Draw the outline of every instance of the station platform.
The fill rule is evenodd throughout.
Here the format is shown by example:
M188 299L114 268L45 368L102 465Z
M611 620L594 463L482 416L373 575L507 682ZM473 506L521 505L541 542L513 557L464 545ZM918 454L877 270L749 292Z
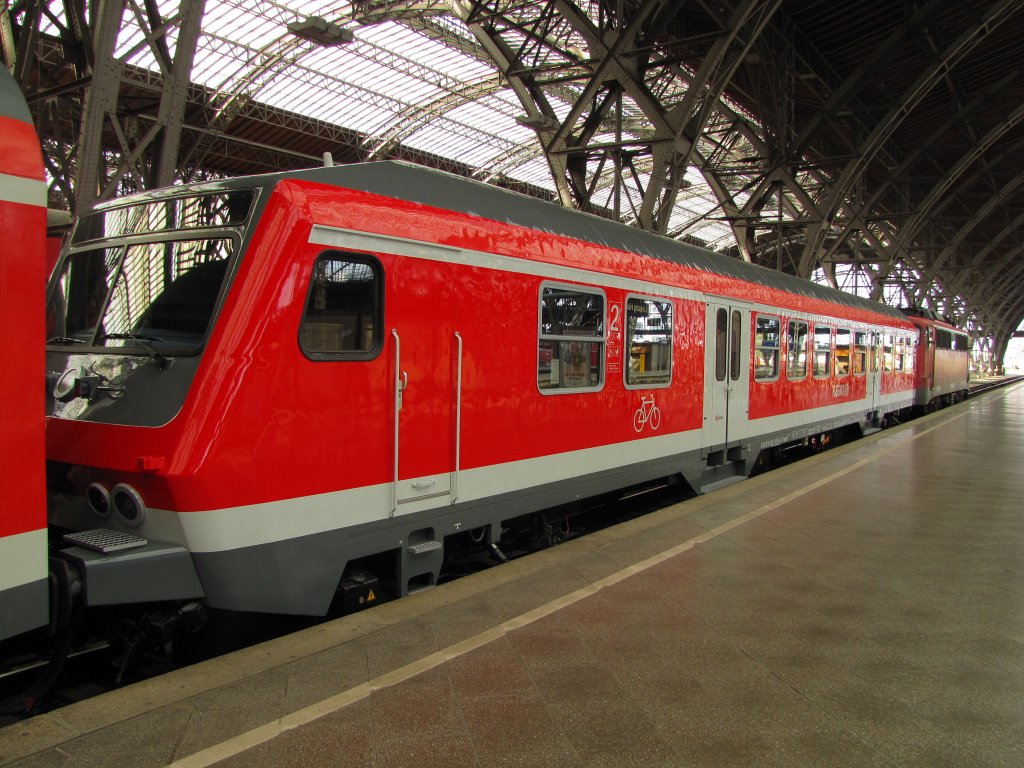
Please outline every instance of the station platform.
M1024 384L1013 385L761 476L438 588L104 695L0 730L0 766L95 766L184 768L478 766L1024 766Z

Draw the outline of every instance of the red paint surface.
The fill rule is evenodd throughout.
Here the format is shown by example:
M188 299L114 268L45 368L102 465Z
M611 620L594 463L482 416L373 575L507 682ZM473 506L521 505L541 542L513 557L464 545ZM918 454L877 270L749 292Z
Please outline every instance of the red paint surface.
M0 200L0 239L4 243L0 260L0 325L9 330L7 364L0 379L0 465L3 469L4 502L0 511L0 537L46 528L44 461L45 457L44 388L44 341L43 304L45 288L45 247L46 213L44 207ZM38 139L31 124L0 116L0 173L36 180L43 180L43 169Z

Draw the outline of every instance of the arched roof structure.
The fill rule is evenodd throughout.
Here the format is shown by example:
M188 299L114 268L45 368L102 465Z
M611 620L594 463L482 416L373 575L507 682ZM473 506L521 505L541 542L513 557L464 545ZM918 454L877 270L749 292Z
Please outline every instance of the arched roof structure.
M337 163L395 157L449 170L709 247L751 261L900 304L921 304L951 317L999 355L1024 316L1024 261L1020 254L1024 219L1024 71L1018 47L1024 28L1024 0L851 0L843 5L819 0L304 0L297 2L218 0L14 0L0 17L5 59L28 95L42 135L52 178L51 203L81 210L97 198L178 181L285 169L319 163L328 151Z

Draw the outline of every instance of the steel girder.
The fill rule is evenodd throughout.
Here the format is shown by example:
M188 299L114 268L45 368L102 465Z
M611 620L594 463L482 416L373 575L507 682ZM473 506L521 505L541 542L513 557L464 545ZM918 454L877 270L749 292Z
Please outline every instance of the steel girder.
M923 196L904 180L920 170L954 126L970 125L974 111L992 94L1018 80L1020 72L1012 71L974 101L960 98L959 110L932 130L932 138L906 150L900 159L876 162L902 123L929 92L945 82L960 97L955 66L988 36L1020 10L1022 3L1014 1L993 3L947 45L937 46L934 39L920 32L931 23L931 15L943 9L942 3L923 3L905 26L894 30L876 50L866 53L864 66L847 78L820 110L818 117L806 122L800 138L801 151L808 151L816 143L815 130L849 107L850 113L869 115L871 110L858 106L854 98L870 83L893 54L914 43L914 33L927 37L933 61L908 84L856 146L850 160L836 173L823 206L825 217L821 228L811 227L798 272L807 277L816 264L834 264L841 249L854 252L857 238L865 238L873 252L882 257L875 276L873 295L878 298L889 275L913 268L922 274L921 283L950 282L948 254L938 266L913 256L930 243L942 244L949 233L935 226L936 212L950 206L964 194L963 179L1020 119L1015 112L994 126L974 132L975 142L959 159L946 162ZM893 169L885 179L875 177L867 195L857 188L873 164ZM983 299L972 303L985 325L990 324ZM922 283L906 291L921 298L928 289ZM981 205L992 212L998 204Z
M91 64L92 85L85 99L80 141L74 212L81 213L96 201L111 197L126 183L130 189L144 189L172 183L178 164L180 138L195 49L200 29L204 0L183 0L174 16L163 19L155 2L148 0L142 8L133 0L98 0L92 22L92 43L94 58ZM147 45L161 69L162 87L156 123L139 132L130 119L125 120L119 97L123 64L137 52L134 48L117 57L116 45L126 19L130 18L144 31L144 39L139 45ZM122 150L113 168L109 168L104 134L112 130ZM175 46L172 54L169 35L173 31ZM133 13L126 17L126 7Z
M4 14L5 56L10 61L11 50L6 44L18 27L14 72L36 110L47 153L48 169L55 180L52 198L64 201L75 213L123 188L138 189L172 183L178 163L178 149L194 54L203 12L203 0L184 0L175 15L163 19L155 2L147 0L141 6L134 0L100 0L88 6L83 0L67 0L54 11L42 0L30 0L7 9ZM144 31L141 44L149 48L162 71L146 98L158 102L156 121L142 131L120 96L125 61L138 52L134 49L116 57L115 49L126 20ZM44 20L58 31L57 43L41 40L40 26ZM120 148L117 154L108 151L113 141ZM177 42L172 53L169 40Z
M1020 0L1005 0L995 4L972 26L946 47L926 69L904 90L856 148L855 155L841 170L830 190L825 208L826 223L830 224L846 207L856 184L875 157L884 149L901 122L928 93L945 78L949 71L994 29L1021 6ZM812 121L804 127L797 145L800 150L808 147L818 123L840 110L873 74L873 70L906 43L915 27L926 25L929 18L938 12L944 0L933 0L919 7L908 23L893 31L883 43L866 57L864 65L847 80ZM826 227L822 226L808 239L800 265L799 274L809 276L816 260L828 255L838 247L838 241L829 248L825 245Z
M454 8L511 83L527 114L520 121L535 130L563 204L606 213L667 234L676 196L685 183L684 174L689 166L707 167L697 143L734 72L780 4L747 0L720 19L718 30L699 68L691 75L692 87L682 92L657 81L674 79L673 63L654 55L658 38L682 10L681 4L654 0L603 7L596 21L575 3L555 0L545 3L453 2ZM705 174L723 209L734 214L739 209L726 187L712 174ZM564 93L552 98L551 84L558 84Z
M1018 75L1014 73L994 84L937 125L924 140L909 150L892 170L887 178L878 180L872 189L868 191L858 209L852 212L833 243L819 259L820 263L835 263L835 256L839 246L850 242L857 233L869 241L870 246L887 264L877 275L882 279L896 268L899 259L905 259L928 274L914 294L923 295L931 283L940 276L938 270L942 263L920 264L912 255L912 244L919 239L929 242L941 242L922 235L922 229L931 222L931 214L950 204L956 198L936 191L945 193L969 163L959 163L957 172L946 170L940 172L941 179L933 186L928 215L918 214L911 218L894 216L889 221L883 215L872 220L874 211L884 210L886 200L896 200L903 210L920 211L919 204L907 191L908 185L904 181L918 164L927 163L929 150L941 143L952 128L959 125L995 93L1006 87ZM980 152L987 148L979 143L967 159L976 160ZM880 290L881 284L877 282L874 288L876 293ZM894 244L885 246L883 239Z

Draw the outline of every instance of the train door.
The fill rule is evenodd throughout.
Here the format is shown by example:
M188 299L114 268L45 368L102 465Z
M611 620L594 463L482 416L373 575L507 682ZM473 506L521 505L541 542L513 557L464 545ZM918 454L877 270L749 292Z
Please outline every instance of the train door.
M704 389L704 417L702 435L702 446L707 451L723 449L745 436L748 412L749 384L748 362L750 357L750 309L724 302L708 302L706 312L706 343Z
M454 297L449 295L452 282L446 279L434 263L416 259L396 259L389 278L391 315L388 333L390 341L393 445L392 516L423 507L412 503L433 499L442 504L450 500L457 459L457 431L454 420L458 411L460 339L448 318Z
M868 362L866 376L866 399L869 410L873 411L880 407L882 370L882 335L873 331L869 336Z
M915 395L917 404L927 404L931 398L931 390L934 385L934 350L935 346L932 327L918 327L918 339L915 364L917 373L915 378L917 379L919 388Z

